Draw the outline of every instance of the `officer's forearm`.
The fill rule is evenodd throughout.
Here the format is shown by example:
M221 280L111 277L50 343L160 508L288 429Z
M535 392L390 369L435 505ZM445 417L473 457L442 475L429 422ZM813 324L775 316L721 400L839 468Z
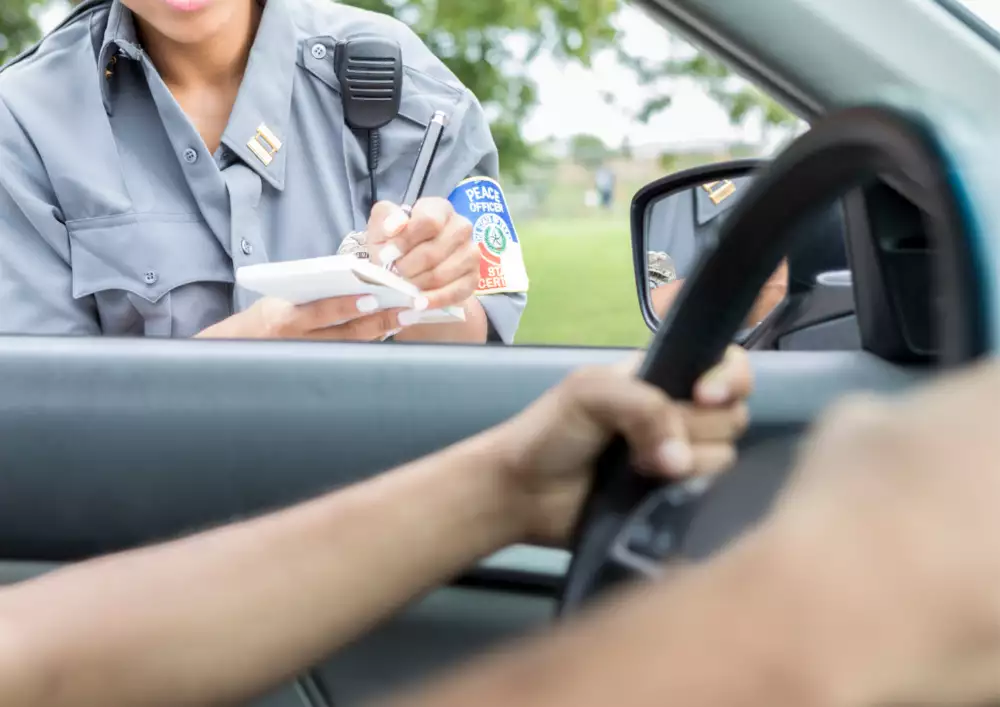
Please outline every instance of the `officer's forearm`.
M474 297L466 301L464 306L466 314L466 321L459 323L429 324L412 326L398 333L394 338L399 341L438 343L486 343L488 334L488 322L486 313L478 299Z
M744 325L750 327L756 326L772 312L784 299L787 293L787 286L782 283L769 283L763 287Z
M672 281L654 289L651 292L651 298L654 311L661 320L664 318L683 288L686 281L681 279Z
M508 498L497 438L482 436L406 467L295 508L172 543L90 562L0 591L0 705L24 707L159 706L240 704L312 665L420 593L444 581L482 557L518 540L520 532L516 501Z

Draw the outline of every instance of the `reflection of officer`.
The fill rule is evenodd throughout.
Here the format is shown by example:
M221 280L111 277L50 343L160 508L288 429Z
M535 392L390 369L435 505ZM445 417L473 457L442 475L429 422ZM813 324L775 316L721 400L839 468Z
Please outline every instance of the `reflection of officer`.
M393 322L374 321L380 332L339 323L345 317L374 318L375 301L342 298L331 307L261 308L251 293L233 287L238 266L335 254L347 233L368 230L370 243L401 246L396 266L439 305L465 305L467 324L417 326L397 338L483 340L487 333L510 343L526 302L525 287L497 277L485 290L466 222L444 198L470 176L498 177L498 154L480 104L406 26L388 17L321 0L201 0L191 5L150 0L87 0L47 38L0 73L0 333L187 336L201 334L248 338L286 335L327 339L382 339ZM366 145L346 127L333 56L337 40L374 34L400 43L405 64L400 115L381 130L382 159L376 173L379 192L398 200L403 192L426 126L436 109L448 113L450 121L424 193L429 197L408 222L400 210L379 205L368 222L370 202ZM503 257L519 259L519 251L508 248ZM248 57L244 38L254 37Z
M647 221L647 273L653 309L661 317L668 311L697 260L705 251L714 247L725 218L745 191L752 177L739 177L734 179L714 182L676 193L656 203ZM747 327L753 328L784 299L787 291L788 273L787 262L783 262L764 286L745 323Z
M738 177L734 179L714 182L679 192L659 201L653 205L652 212L647 220L647 241L650 287L654 289L673 281L687 278L698 257L715 243L724 215L735 205L751 177Z

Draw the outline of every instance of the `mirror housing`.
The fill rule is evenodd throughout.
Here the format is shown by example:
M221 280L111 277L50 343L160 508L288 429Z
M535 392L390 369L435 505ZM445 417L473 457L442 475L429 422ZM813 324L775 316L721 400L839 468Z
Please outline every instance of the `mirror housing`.
M702 255L714 248L719 227L757 172L767 168L767 160L745 159L706 165L675 173L652 182L638 191L631 204L631 232L635 281L642 316L648 328L655 331L661 321L654 304L651 284L661 287L673 280L682 280ZM860 348L860 339L854 314L853 286L846 249L846 219L842 202L837 202L798 227L811 230L810 236L797 242L805 244L787 258L787 274L779 272L773 282L774 303L762 296L761 305L767 315L740 333L735 342L750 348L853 350Z

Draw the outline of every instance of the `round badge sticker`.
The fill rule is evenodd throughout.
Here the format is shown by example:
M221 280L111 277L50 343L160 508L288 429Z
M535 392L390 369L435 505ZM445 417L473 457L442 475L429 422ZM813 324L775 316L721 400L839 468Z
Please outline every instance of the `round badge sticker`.
M483 256L499 264L500 257L506 249L511 238L510 230L506 223L500 216L491 213L482 215L476 222L473 229L473 239L479 245Z

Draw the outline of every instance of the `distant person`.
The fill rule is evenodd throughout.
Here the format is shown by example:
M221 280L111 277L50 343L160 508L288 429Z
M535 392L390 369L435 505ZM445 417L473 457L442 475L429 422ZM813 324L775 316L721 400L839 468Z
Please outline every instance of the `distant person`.
M602 209L608 210L612 208L614 199L614 194L616 183L616 176L613 170L606 166L602 166L598 170L595 177L595 184L599 200L599 204Z

